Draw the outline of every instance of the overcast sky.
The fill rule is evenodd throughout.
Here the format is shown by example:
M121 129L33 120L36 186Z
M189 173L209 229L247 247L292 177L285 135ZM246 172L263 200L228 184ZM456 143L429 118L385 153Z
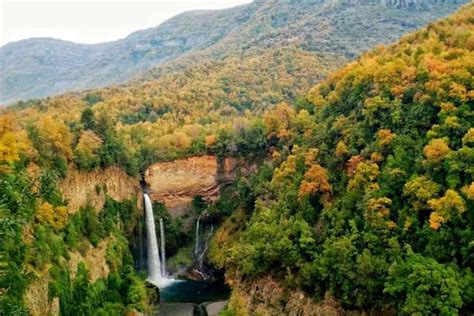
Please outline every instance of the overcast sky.
M134 31L156 26L172 16L188 10L203 9L221 9L251 2L251 0L139 0L135 1L129 0L48 0L0 0L0 15L1 19L0 46L12 41L34 37L52 37L79 43L95 43L115 40L126 36Z

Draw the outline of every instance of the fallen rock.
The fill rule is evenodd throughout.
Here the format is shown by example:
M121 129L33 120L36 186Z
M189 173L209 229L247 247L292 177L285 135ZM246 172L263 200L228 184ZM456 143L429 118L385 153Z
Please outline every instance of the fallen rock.
M216 316L220 314L226 307L228 305L228 301L226 300L227 301L223 301L215 302L211 303L206 306L206 309L208 316Z

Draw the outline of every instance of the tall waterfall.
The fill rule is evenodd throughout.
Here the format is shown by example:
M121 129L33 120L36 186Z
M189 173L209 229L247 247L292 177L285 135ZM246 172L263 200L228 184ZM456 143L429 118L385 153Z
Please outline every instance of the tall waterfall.
M165 238L164 223L162 218L159 219L160 226L160 230L161 248L161 273L162 277L166 277L166 263L165 244Z
M162 255L163 268L160 261L160 256L157 239L155 225L153 210L151 201L148 194L144 193L144 197L146 217L147 241L148 272L148 280L153 283L159 287L163 287L169 284L172 280L166 278L165 274L165 270L164 263L165 265L164 242L164 227L162 220L160 219Z

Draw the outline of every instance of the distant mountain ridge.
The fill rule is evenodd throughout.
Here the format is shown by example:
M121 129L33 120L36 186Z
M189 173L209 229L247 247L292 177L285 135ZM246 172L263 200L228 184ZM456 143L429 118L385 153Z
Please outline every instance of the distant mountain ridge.
M209 10L184 12L168 20L157 27L135 32L123 39L112 42L88 45L47 38L36 38L10 43L0 48L0 104L6 104L22 99L43 97L61 93L70 90L78 90L125 82L167 62L175 62L182 67L197 61L218 59L231 54L250 50L255 47L266 48L275 48L293 45L308 51L324 54L334 54L352 58L377 44L393 41L406 32L452 12L464 1L442 1L387 0L374 2L361 0L341 1L290 0L285 1L267 0L221 10ZM159 71L155 70L150 73L153 79ZM358 40L353 40L355 34Z

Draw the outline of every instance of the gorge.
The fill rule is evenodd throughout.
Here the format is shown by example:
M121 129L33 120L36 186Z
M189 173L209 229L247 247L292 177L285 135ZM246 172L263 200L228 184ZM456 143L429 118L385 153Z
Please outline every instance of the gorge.
M199 276L199 280L194 280L181 277L177 274L169 276L166 271L165 225L162 217L156 220L153 211L153 204L148 194L144 193L143 198L146 226L147 248L147 266L148 280L158 287L161 302L159 306L160 315L186 315L200 309L205 310L206 306L214 302L228 299L230 293L228 287L207 272L203 270L205 257L207 253L209 241L213 235L214 223L207 232L205 225L200 225L201 218L205 213L200 213L197 217L193 241L192 254L188 253L192 258L192 266L184 266L180 268L190 270L192 274ZM197 197L196 192L212 192L212 198L216 199L219 186L225 181L230 181L231 168L227 166L228 177L218 176L219 168L215 157L207 156L201 156L164 164L155 164L152 171L148 172L148 180L153 175L154 181L145 184L147 191L158 193L161 187L172 188L179 193L181 198L190 199ZM180 216L188 214L192 211L189 204L183 204L180 209ZM160 171L165 172L173 169L173 178L164 175L160 175ZM155 223L159 223L160 238L158 242ZM201 181L193 183L193 177L198 177ZM209 185L218 188L212 190L206 189ZM168 196L164 201L170 201L169 195L174 193L167 192ZM209 177L208 181L202 181L202 176ZM180 176L180 181L176 182L176 176ZM174 183L180 183L178 187L171 185ZM160 179L158 187L156 177ZM160 198L166 197L161 193ZM213 165L214 170L208 168ZM190 234L192 231L192 226L190 226ZM157 246L161 244L161 249Z

